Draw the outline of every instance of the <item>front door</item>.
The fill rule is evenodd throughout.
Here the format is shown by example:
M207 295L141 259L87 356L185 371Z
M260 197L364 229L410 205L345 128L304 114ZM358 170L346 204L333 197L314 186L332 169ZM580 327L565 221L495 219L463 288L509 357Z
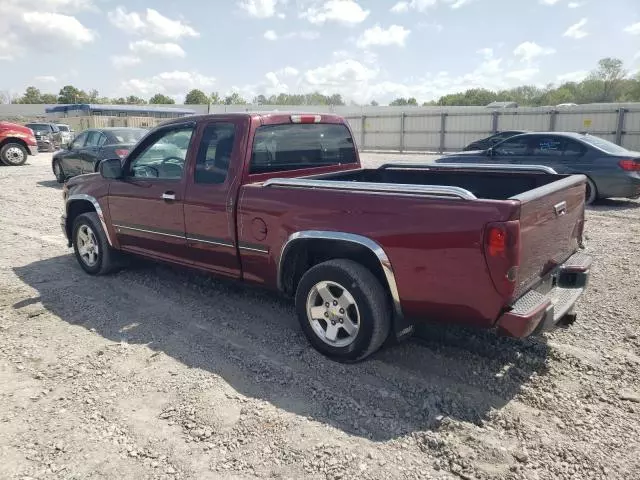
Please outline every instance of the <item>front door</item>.
M246 150L241 143L245 140L239 136L244 119L235 118L221 119L202 125L196 159L189 174L193 179L185 196L185 224L190 260L199 267L232 277L240 277L240 267L236 245L236 233L234 206L237 183L233 180L240 177L243 160L241 153Z
M493 147L491 157L489 157L490 163L501 164L525 164L530 163L531 157L531 137L527 136L522 137L513 137L506 140Z
M183 207L186 182L185 170L187 154L196 123L189 123L172 124L157 131L131 152L124 166L124 179L111 182L109 193L109 211L121 249L182 263L188 263L186 259L186 244Z
M101 131L91 130L88 134L87 140L84 147L80 152L80 167L83 174L90 173L94 173L96 170L96 164L101 142L107 139Z
M76 137L70 144L68 150L64 152L61 156L62 165L61 165L64 172L68 177L79 175L82 173L80 156L88 136L88 132L83 132Z

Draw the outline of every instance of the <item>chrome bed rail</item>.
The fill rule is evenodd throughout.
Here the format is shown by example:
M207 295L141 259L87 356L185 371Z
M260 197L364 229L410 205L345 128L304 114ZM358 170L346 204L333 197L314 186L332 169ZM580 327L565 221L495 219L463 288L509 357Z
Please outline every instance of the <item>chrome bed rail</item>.
M557 172L551 167L540 165L513 165L491 164L461 163L439 163L435 164L425 163L387 163L380 166L377 170L402 169L442 170L477 170L492 171L525 172L537 172L555 175Z
M300 178L296 179L290 178L275 178L264 181L263 186L268 188L275 187L303 188L333 190L352 191L368 192L373 193L406 195L473 200L478 199L475 195L469 191L462 188L451 186L427 185L399 184L390 184L370 182L342 181L318 180Z

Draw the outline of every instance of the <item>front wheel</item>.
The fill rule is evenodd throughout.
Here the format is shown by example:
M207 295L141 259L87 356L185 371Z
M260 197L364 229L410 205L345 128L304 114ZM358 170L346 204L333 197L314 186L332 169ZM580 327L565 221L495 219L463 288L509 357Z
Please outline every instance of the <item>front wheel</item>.
M328 261L314 266L303 275L296 292L296 305L297 315L303 331L310 342L320 353L332 359L343 362L353 362L361 360L378 350L389 334L391 323L391 310L386 292L382 285L372 272L357 262L341 259Z
M64 183L66 176L59 161L55 160L53 163L53 172L58 183Z
M24 146L18 143L6 143L0 150L0 162L6 165L11 166L20 166L24 164L27 159L28 153Z
M115 270L119 266L118 259L118 252L111 248L98 216L95 212L80 214L75 220L73 226L73 242L74 252L77 260L84 271L92 275L105 275Z

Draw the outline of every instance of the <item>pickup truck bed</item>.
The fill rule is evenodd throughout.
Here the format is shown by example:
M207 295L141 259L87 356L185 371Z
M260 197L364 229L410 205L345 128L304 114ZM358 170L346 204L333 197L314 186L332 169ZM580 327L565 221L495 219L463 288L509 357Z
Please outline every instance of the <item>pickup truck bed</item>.
M467 324L521 337L552 327L572 315L572 307L586 285L591 259L580 253L584 224L585 177L558 175L546 167L490 165L386 165L378 169L362 169L348 125L337 115L265 114L208 115L171 121L150 132L133 150L122 165L119 159L103 161L99 174L75 176L65 187L66 211L61 223L83 269L93 275L114 270L120 253L130 253L190 267L262 286L294 298L300 324L309 341L323 354L342 361L357 361L373 353L390 334L399 340L411 334L416 322L427 320ZM183 156L158 157L153 146L173 141L190 146Z

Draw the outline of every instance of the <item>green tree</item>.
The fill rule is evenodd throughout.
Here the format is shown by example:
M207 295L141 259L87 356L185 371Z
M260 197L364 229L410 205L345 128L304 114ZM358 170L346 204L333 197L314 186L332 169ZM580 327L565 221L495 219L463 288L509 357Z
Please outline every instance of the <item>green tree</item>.
M25 104L39 104L43 103L42 100L42 95L39 89L32 86L27 87L23 96L18 99L18 103Z
M194 89L187 93L185 100L185 104L196 105L206 105L210 103L210 99L205 93L198 89Z
M597 84L601 90L597 96L596 101L605 102L614 102L619 97L621 85L627 74L625 70L622 60L615 58L608 57L599 60L597 69L592 72L588 80L595 82L599 82Z
M370 106L379 106L379 104L375 99L370 102Z
M223 104L222 98L220 96L218 92L212 92L210 96L210 103L216 105Z
M66 85L60 90L57 103L64 104L89 103L89 96L86 92L75 87L71 85Z
M140 105L148 103L142 98L133 95L129 95L126 99L125 103L131 105Z
M42 99L42 103L47 104L56 104L57 102L58 97L54 94L48 93L44 93L46 94L42 94L41 101Z
M245 99L240 96L237 92L233 92L232 94L225 97L224 102L225 105L243 105L247 103Z
M149 103L152 104L175 104L175 100L172 98L163 94L158 93L154 95L154 96L150 98Z
M412 97L407 99L402 97L394 100L388 105L393 106L418 106L418 103L416 99Z

